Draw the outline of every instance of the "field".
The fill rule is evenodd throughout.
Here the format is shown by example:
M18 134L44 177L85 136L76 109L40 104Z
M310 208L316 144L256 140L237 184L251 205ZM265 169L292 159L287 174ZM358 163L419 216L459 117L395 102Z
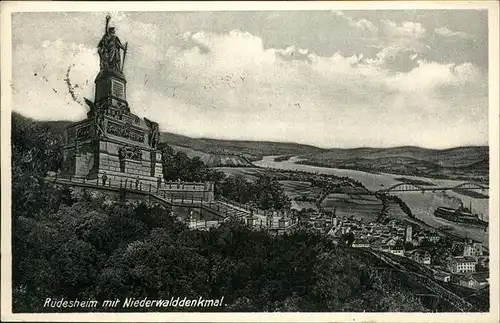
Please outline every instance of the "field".
M317 187L312 187L310 182L300 181L295 181L283 180L278 182L282 185L284 189L286 194L292 199L299 197L304 197L316 200L320 195L321 189Z
M184 152L190 158L199 157L203 162L205 164L210 167L223 165L232 166L247 167L251 166L251 162L245 156L227 155L216 154L212 153L208 153L181 146L171 145L174 150Z
M366 189L355 187L343 186L335 193L329 195L323 200L322 207L333 210L333 207L337 207L337 211L339 215L353 215L361 219L372 221L376 219L381 208L381 202L372 195L368 195ZM307 181L283 180L278 181L282 185L286 195L292 200L292 208L297 210L304 209L312 209L317 210L316 201L321 195L322 188L312 186L311 182ZM279 171L262 168L244 168L222 167L216 167L215 169L223 172L229 176L239 174L251 181L255 180L258 174L265 174L271 176L285 175Z
M352 216L365 222L372 222L376 220L382 208L382 202L373 195L361 195L341 193L334 193L327 196L321 205L324 209L333 211L335 209L337 217L345 217Z
M222 172L227 176L230 176L239 174L245 176L247 179L252 181L256 179L258 174L262 174L266 173L266 170L264 169L253 167L213 167L213 169Z
M211 167L215 170L220 171L224 173L228 176L239 174L244 176L251 180L255 179L258 174L260 174L278 178L283 177L289 177L294 175L292 174L288 174L279 170L273 169L269 169L258 167ZM308 175L304 178L308 179L312 175ZM291 181L294 182L300 182L298 181Z

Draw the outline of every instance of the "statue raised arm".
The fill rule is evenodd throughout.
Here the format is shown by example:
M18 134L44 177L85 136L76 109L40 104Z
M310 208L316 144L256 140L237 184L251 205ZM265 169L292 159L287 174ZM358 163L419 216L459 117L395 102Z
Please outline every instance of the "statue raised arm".
M112 18L108 15L106 18L105 33L98 45L98 51L100 58L100 63L101 69L109 69L117 71L122 73L123 66L121 58L121 50L126 51L127 46L122 45L121 41L115 34L115 27L109 27L109 20Z
M108 29L109 21L111 18L111 16L109 15L107 15L106 18L105 30L105 34L109 33L108 32Z

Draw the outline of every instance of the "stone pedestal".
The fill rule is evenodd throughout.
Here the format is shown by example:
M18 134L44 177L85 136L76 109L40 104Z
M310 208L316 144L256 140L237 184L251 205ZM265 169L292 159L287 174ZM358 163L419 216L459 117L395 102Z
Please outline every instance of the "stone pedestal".
M107 134L105 136L94 139L90 139L79 142L77 137L70 137L68 142L63 149L63 167L62 176L85 177L86 179L93 180L101 177L105 173L111 183L118 183L121 181L135 181L138 177L142 185L151 185L156 188L159 177L163 181L162 165L161 160L161 152L142 143L135 144L124 138L116 138L117 136ZM132 156L120 156L120 149L132 147L135 150L136 154ZM68 133L73 132L69 128Z

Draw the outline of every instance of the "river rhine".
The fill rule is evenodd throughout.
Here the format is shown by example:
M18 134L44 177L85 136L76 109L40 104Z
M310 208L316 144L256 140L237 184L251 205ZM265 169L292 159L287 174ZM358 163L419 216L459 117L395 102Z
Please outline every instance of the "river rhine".
M488 232L484 232L483 229L460 225L438 218L433 215L435 209L439 206L458 207L461 201L467 207L472 206L473 212L478 213L486 222L488 219L488 205L489 199L478 199L456 193L452 191L443 192L439 191L434 192L430 191L423 192L402 192L396 193L407 203L415 217L425 222L429 225L436 228L445 225L452 227L451 233L461 237L468 237L483 242L484 246L488 246ZM300 160L296 157L293 157L288 160L278 162L274 161L275 156L264 156L262 160L252 163L257 166L288 170L293 170L311 172L349 177L360 182L368 189L372 191L376 191L400 183L396 178L401 177L416 179L432 183L437 186L453 187L466 181L435 179L431 178L402 175L388 174L377 174L354 170L330 168L299 164L294 163Z

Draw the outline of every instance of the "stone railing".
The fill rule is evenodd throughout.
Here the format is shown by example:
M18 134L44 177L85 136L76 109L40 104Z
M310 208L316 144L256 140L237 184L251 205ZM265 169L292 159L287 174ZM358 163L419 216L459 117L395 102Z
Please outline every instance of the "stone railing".
M263 210L251 206L247 204L238 203L238 202L230 200L222 196L221 195L218 199L219 201L224 202L229 204L233 207L239 208L243 210L244 210L250 214L257 215L266 216L266 212Z
M200 195L203 191L190 191L194 193L189 196L189 191L181 192L176 190L170 191L159 188L151 184L143 184L139 182L123 180L119 181L104 181L100 178L90 180L83 177L59 177L57 175L47 177L47 180L52 180L57 183L62 184L67 184L95 188L109 189L117 191L125 190L132 193L137 192L145 193L172 205L177 204L189 206L194 205L207 208L219 213L223 219L214 221L206 220L195 220L188 223L189 227L200 229L206 229L217 226L231 218L238 220L255 228L288 230L287 229L297 224L297 219L291 218L283 219L276 217L271 217L271 213L221 197L217 200L207 201L205 194ZM187 186L193 183L186 183Z
M147 193L152 193L172 203L193 204L198 204L203 203L208 204L209 191L205 190L199 190L185 189L182 193L182 190L176 190L172 192L161 188L150 183L146 184L141 181L127 180L104 180L102 178L91 179L87 179L84 177L75 177L70 175L66 177L60 177L56 174L46 178L62 184L79 184L97 187L119 189L124 189L128 191L137 191ZM200 182L196 184L200 187ZM201 186L205 187L204 182ZM193 183L189 183L191 186Z
M161 189L172 190L192 190L199 191L208 190L207 183L193 182L162 182L161 187Z

